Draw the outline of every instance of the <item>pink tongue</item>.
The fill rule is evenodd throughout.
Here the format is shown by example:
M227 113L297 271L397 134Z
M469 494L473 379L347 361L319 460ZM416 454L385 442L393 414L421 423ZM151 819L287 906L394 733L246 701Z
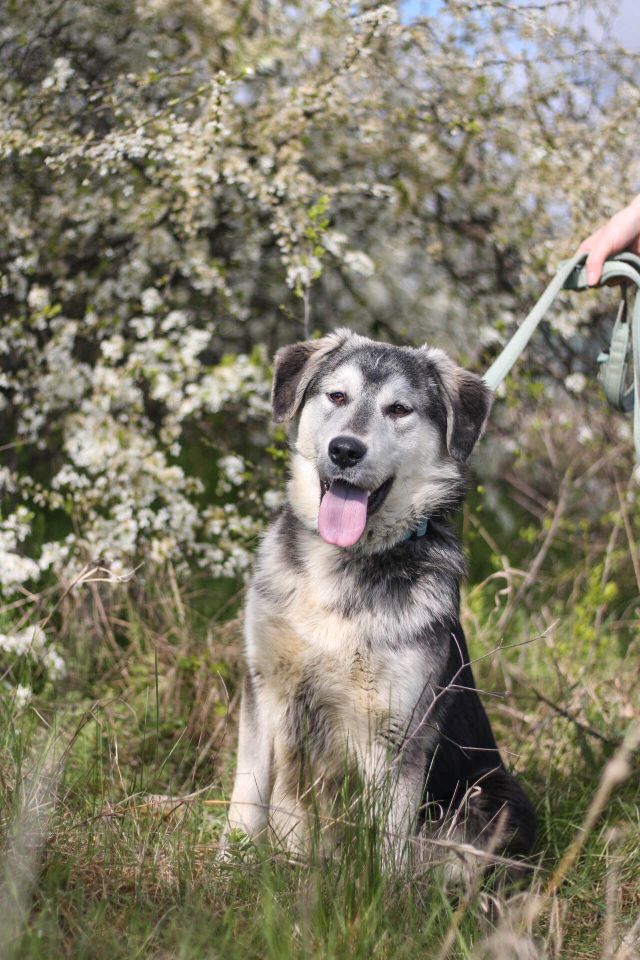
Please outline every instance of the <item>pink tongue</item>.
M342 481L334 481L322 499L318 519L318 527L320 535L326 542L343 547L348 547L354 545L362 535L367 522L367 506L368 496L367 492L352 486Z

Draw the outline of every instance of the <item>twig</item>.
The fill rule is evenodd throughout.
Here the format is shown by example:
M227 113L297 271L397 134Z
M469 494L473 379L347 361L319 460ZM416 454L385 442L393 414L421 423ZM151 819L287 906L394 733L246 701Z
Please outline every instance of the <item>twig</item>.
M585 733L612 747L617 747L621 744L619 740L613 740L607 737L594 728L575 717L570 711L553 701L531 684L529 680L523 677L517 669L510 665L506 665L507 672L520 684L530 690L537 699L549 707L561 716L568 720Z
M303 313L303 324L304 338L308 340L310 337L310 317L311 313L310 298L310 284L308 283L305 287L303 294L303 304L304 308Z
M605 888L605 915L603 927L603 947L602 960L613 960L616 950L616 904L620 882L619 869L619 856L615 854L611 858L609 849L607 849L607 870ZM619 837L619 831L614 828L609 831L608 838L613 846Z

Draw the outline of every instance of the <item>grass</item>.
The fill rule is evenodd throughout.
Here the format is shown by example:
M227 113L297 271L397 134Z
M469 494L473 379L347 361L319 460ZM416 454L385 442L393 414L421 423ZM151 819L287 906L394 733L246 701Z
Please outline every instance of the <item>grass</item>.
M50 625L74 670L63 688L45 687L28 707L19 708L9 695L0 700L0 819L3 841L0 881L0 957L67 958L283 958L548 957L629 960L640 955L640 796L637 759L613 782L610 761L627 730L640 715L637 661L637 595L624 599L624 617L601 599L608 581L617 578L613 560L593 591L592 608L560 599L554 608L521 601L510 610L497 588L512 575L503 564L500 576L469 586L464 616L479 687L502 695L484 697L501 746L538 808L540 834L531 877L523 890L498 895L479 884L465 892L448 893L436 868L415 877L387 877L380 871L377 845L364 817L359 820L334 860L294 863L281 851L253 851L240 843L229 863L215 860L232 775L241 659L239 611L242 597L226 589L216 600L194 584L178 584L170 571L136 594L131 586L86 583L61 595ZM606 769L606 796L591 824L586 822ZM580 574L586 596L594 568L592 560ZM49 595L38 612L43 620L54 601Z

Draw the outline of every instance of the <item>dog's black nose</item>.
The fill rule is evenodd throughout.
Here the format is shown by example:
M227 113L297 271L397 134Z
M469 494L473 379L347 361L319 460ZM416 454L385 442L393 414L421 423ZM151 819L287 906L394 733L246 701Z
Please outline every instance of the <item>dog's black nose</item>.
M361 441L354 437L343 435L335 438L330 441L328 450L330 458L334 464L342 468L352 467L364 457L367 451L367 447Z

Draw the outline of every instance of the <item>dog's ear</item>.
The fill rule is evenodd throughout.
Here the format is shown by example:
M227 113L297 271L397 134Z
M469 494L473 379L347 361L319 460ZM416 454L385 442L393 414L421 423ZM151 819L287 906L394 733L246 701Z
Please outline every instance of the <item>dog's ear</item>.
M298 412L302 404L305 392L311 380L327 357L344 344L352 334L347 329L341 329L320 339L303 341L283 347L276 353L274 365L274 374L271 398L273 420L277 423L291 420Z
M484 430L493 400L493 392L480 377L456 365L443 351L431 348L426 350L428 358L434 363L447 415L446 441L449 454L459 462L466 461Z

